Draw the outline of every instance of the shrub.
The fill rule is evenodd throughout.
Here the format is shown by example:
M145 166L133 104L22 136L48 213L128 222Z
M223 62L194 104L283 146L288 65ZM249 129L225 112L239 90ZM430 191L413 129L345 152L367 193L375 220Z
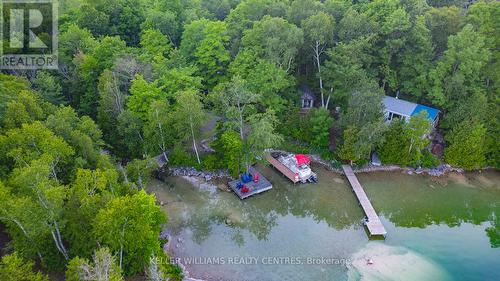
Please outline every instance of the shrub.
M210 154L203 158L202 163L204 169L209 171L213 171L224 168L223 167L223 165L221 165L221 164L223 160L218 158L217 155L213 154Z
M178 146L175 146L173 150L169 156L169 164L172 166L179 166L192 167L197 166L197 163L195 158L191 155L186 152L182 147Z
M424 150L423 155L422 153L421 163L420 163L423 168L430 168L438 166L440 164L440 160L437 157L427 150Z

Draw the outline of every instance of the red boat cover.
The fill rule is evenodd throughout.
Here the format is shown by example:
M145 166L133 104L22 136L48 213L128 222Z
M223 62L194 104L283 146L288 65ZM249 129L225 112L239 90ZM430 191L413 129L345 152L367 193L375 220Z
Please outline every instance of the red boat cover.
M307 156L303 154L296 154L295 157L297 161L297 163L299 166L304 165L308 165L310 162L310 158Z

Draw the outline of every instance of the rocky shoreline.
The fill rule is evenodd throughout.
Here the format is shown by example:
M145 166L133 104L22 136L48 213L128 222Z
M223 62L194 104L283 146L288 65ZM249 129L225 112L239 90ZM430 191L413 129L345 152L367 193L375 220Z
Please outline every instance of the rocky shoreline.
M353 166L353 171L356 173L386 172L403 172L409 174L421 174L430 176L435 177L440 177L445 175L449 173L463 173L465 169L454 167L448 164L442 164L432 168L420 168L404 167L397 165L383 165L377 166L370 164L368 164L360 167L358 166ZM314 163L321 165L328 169L328 170L339 174L343 174L343 170L339 168L334 167L330 162L323 159L318 155L309 155Z
M402 172L412 175L410 174L426 175L434 177L439 177L444 176L450 173L464 173L464 169L455 167L448 164L442 164L433 168L420 168L404 167L396 165L385 165L377 166L370 164L359 167L360 166L352 166L355 173L387 172ZM235 179L228 173L228 170L210 171L198 170L193 167L163 167L158 171L156 176L161 180L169 176L196 177L204 180L208 182L214 180L230 181ZM340 174L343 174L342 169L334 167L330 162L323 159L317 155L308 155L311 157L313 164L317 164L322 166L333 172ZM491 168L486 168L479 171L486 170Z
M233 180L233 179L226 170L212 171L208 171L198 170L193 167L162 167L157 173L157 177L160 179L170 176L194 177L202 178L207 181L219 179L225 180L225 179L229 180Z
M390 172L395 172L399 171L404 172L408 174L420 174L432 176L437 177L443 176L449 173L464 173L464 169L453 167L447 164L443 164L433 168L419 168L401 167L396 165L378 166L367 166L353 170L357 173L364 173L385 171Z

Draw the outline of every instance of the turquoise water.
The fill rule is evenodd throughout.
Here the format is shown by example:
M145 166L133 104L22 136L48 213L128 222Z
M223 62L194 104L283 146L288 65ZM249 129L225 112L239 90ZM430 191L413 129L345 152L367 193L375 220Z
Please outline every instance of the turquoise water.
M500 206L500 174L496 172L449 176L437 179L429 177L396 173L377 173L360 175L359 178L388 232L386 240L369 240L361 223L363 214L349 186L343 177L316 167L321 183L314 185L292 185L270 168L260 167L262 173L274 183L274 189L241 202L233 193L218 191L206 185L193 184L182 178L170 178L167 182L153 181L149 187L165 204L162 208L168 213L169 222L166 228L172 236L168 251L185 265L191 277L207 280L438 280L498 280L500 260L500 226L497 216ZM366 264L369 258L374 264Z

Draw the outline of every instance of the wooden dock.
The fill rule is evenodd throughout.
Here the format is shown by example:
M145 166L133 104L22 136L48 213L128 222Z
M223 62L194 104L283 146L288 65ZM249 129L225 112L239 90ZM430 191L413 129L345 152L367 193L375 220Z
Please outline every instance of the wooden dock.
M343 165L342 167L345 175L350 183L353 190L359 202L363 209L366 216L366 222L365 224L371 236L386 236L387 232L366 194L363 188L359 182L352 169L351 165Z
M272 189L272 185L262 174L257 171L254 167L250 166L249 171L249 172L252 176L256 174L257 172L259 175L259 181L256 183L252 181L253 182L246 183L246 184L249 189L248 193L244 193L241 191L242 190L237 188L238 183L242 181L240 179L232 181L228 183L230 188L231 188L240 199L245 199L249 197L263 192Z

